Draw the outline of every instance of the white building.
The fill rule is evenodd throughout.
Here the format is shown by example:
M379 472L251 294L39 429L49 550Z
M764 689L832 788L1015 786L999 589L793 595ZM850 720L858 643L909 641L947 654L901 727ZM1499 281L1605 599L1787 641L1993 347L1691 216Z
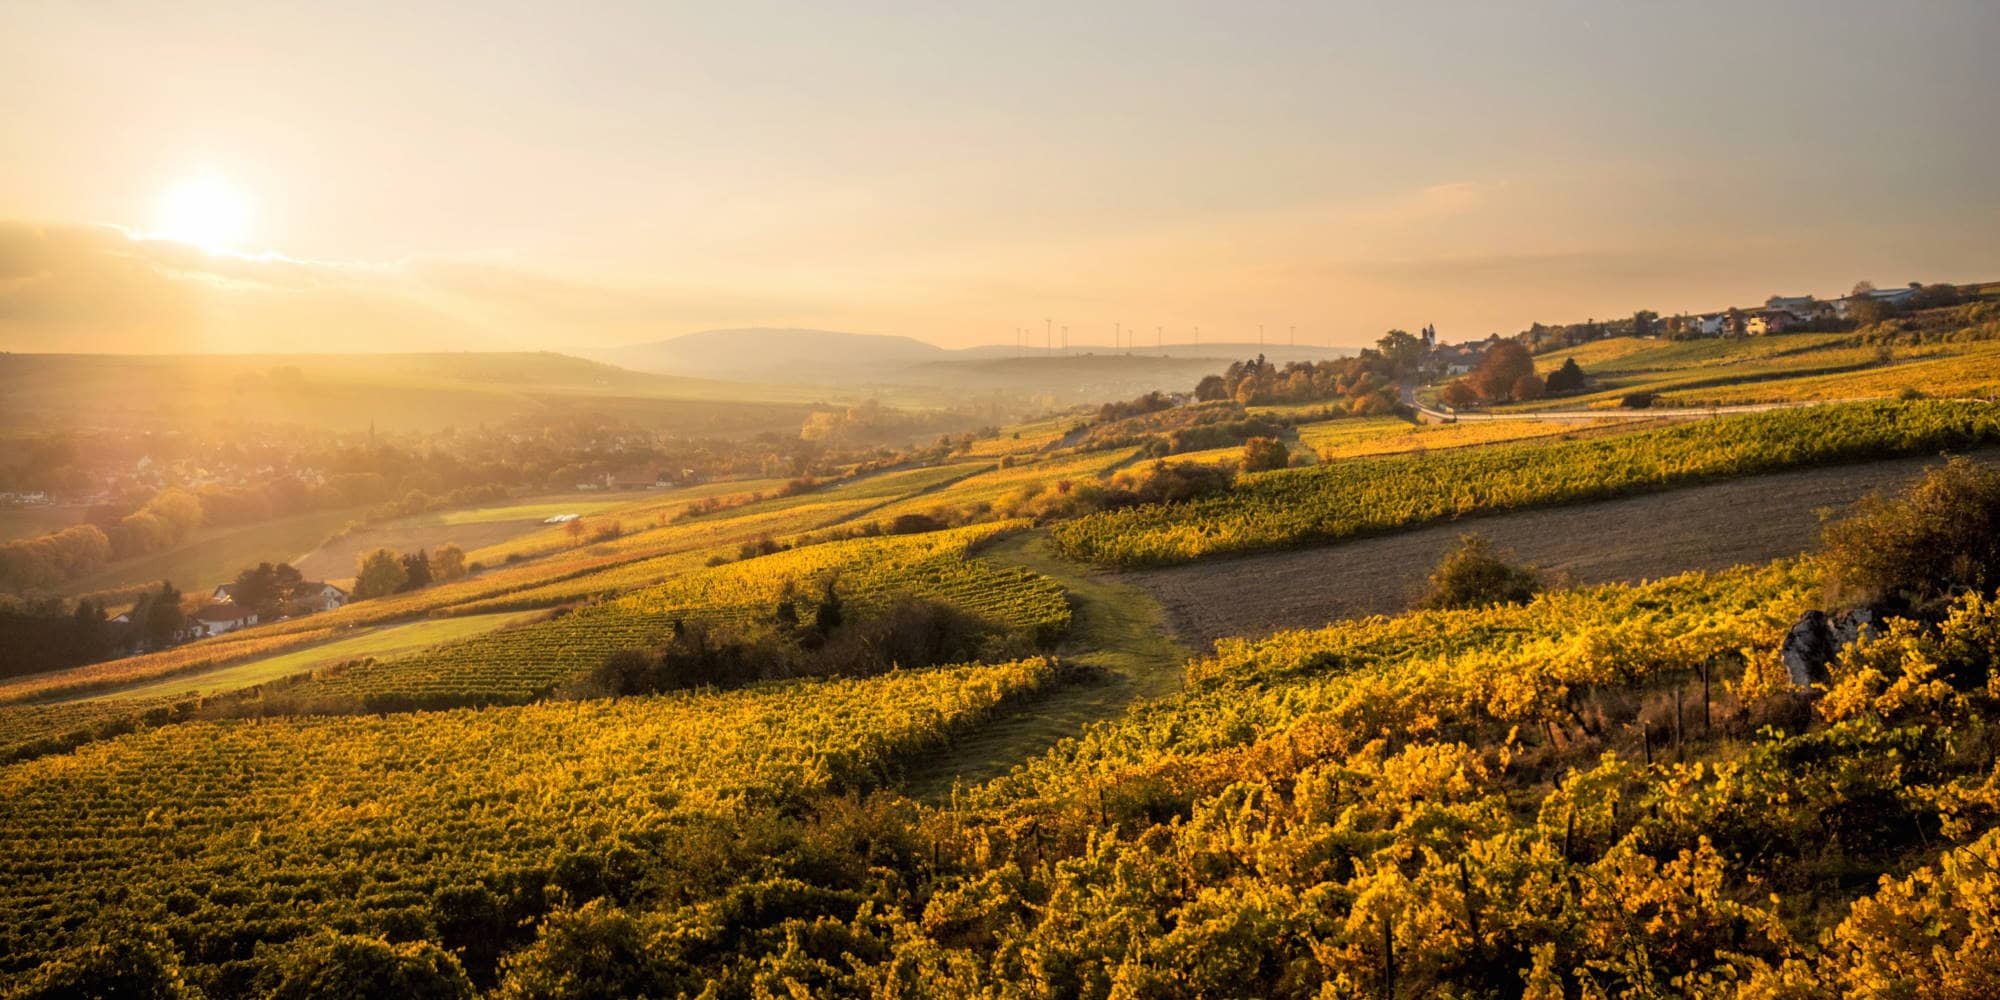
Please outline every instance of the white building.
M219 635L256 624L259 618L253 610L230 603L216 603L201 609L194 617L201 635Z

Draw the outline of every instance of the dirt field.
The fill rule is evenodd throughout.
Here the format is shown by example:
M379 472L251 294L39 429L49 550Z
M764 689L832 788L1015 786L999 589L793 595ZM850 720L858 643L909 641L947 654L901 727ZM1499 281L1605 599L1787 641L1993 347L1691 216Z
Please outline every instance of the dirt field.
M1783 473L1597 503L1471 518L1397 534L1322 547L1122 574L1120 578L1156 594L1182 638L1199 649L1226 635L1258 636L1284 628L1316 627L1338 619L1404 610L1418 597L1432 568L1460 533L1477 530L1522 560L1553 571L1567 571L1580 583L1637 581L1698 569L1714 569L1801 553L1817 545L1820 509L1841 507L1872 491L1897 489L1939 458L1918 458ZM2000 449L1976 454L1981 461L2000 463Z

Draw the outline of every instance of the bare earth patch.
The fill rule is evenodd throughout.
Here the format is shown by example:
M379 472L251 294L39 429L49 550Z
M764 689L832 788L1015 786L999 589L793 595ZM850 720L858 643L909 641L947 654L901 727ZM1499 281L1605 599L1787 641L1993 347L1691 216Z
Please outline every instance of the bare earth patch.
M1184 641L1203 647L1226 636L1259 636L1285 628L1317 627L1336 620L1406 610L1420 595L1431 570L1461 533L1476 530L1523 561L1570 576L1577 583L1629 582L1796 555L1817 546L1821 509L1840 508L1875 490L1896 490L1942 458L1924 457L1780 473L1596 503L1475 517L1380 537L1326 546L1120 574L1117 579L1150 590L1166 608L1170 620ZM1971 457L2000 464L2000 450L1985 450Z

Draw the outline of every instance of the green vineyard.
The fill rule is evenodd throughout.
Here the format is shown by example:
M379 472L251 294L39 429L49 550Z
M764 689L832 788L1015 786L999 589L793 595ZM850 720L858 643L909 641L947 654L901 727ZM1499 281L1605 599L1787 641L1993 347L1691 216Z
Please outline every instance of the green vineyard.
M1924 401L1838 405L1746 415L1598 439L1498 446L1356 460L1248 476L1226 493L1179 504L1149 506L1096 514L1053 528L1053 538L1066 555L1101 565L1136 566L1180 563L1208 556L1326 542L1449 518L1540 505L1604 498L1645 489L1805 466L2000 444L2000 407L1989 403Z
M741 622L770 615L787 583L806 595L832 580L845 598L867 608L904 595L941 599L1047 645L1068 627L1070 613L1065 595L1055 582L1017 567L995 567L967 555L974 546L1021 525L1001 522L926 534L832 542L691 572L674 580L544 621L495 632L406 657L360 663L324 674L289 695L304 707L356 699L375 707L429 707L520 702L546 694L560 683L599 664L611 651L655 645L665 639L676 621ZM471 608L491 611L492 603Z

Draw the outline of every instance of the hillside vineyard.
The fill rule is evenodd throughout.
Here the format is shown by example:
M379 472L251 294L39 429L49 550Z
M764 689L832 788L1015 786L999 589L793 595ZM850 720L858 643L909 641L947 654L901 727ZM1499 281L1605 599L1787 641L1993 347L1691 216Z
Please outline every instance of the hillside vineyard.
M299 563L354 562L352 579L262 560L219 580L202 576L206 542L232 551L265 527L226 516L284 483L137 490L115 527L169 509L192 524L180 547L111 558L83 581L157 563L196 575L123 589L18 593L0 604L0 639L76 653L68 665L0 678L0 997L196 997L1189 998L1981 997L2000 994L2000 404L1980 398L1819 400L1826 388L1932 369L1978 384L1988 340L1918 328L1697 341L1604 336L1548 350L1440 348L1404 334L1350 359L1225 361L1193 387L1030 412L894 447L860 430L930 425L877 403L812 409L793 441L743 438L756 460L558 413L539 431L434 432L372 453L404 476ZM1831 504L1816 521L1759 532L1765 558L1698 561L1655 545L1595 586L1506 550L1500 522L1577 535L1626 507L1596 501L1668 490L1699 527L1801 500L1775 487L1814 470ZM503 432L559 467L557 488L423 490L419 454L484 456ZM651 450L693 462L662 480L579 480L587 456ZM1493 395L1435 416L1466 352L1532 371L1462 375ZM1367 559L1350 540L1398 533L1437 555ZM1226 582L1177 598L1145 566ZM1770 410L1717 414L1691 407L1709 396L1750 395ZM1282 587L1292 628L1251 625ZM216 636L187 630L185 612L244 622ZM1339 618L1357 593L1395 614ZM1189 648L1189 601L1214 644ZM95 521L33 530L90 537Z

